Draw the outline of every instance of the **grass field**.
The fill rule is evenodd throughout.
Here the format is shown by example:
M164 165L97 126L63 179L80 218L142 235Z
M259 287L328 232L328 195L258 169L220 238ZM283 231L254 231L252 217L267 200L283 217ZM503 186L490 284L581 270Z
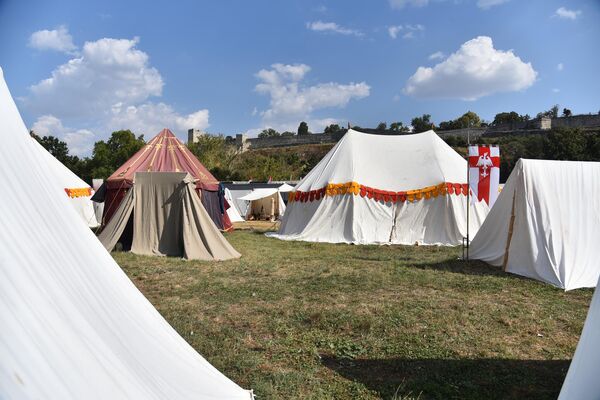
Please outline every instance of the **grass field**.
M497 399L508 398L549 399L556 398L574 352L592 294L592 290L578 290L566 293L545 284L503 273L480 262L465 263L458 260L460 248L390 246L356 246L284 242L264 237L259 231L238 231L225 236L244 256L238 260L221 263L190 262L171 258L146 257L125 253L113 253L116 260L141 290L180 334L212 364L244 388L253 388L259 399L417 399Z

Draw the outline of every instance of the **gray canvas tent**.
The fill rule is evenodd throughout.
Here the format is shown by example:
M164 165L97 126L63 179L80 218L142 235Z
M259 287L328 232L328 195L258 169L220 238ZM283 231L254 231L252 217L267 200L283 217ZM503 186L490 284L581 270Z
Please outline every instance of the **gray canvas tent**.
M189 173L167 172L145 172L135 174L133 188L129 190L114 215L98 237L106 249L111 251L119 241L136 254L149 255L178 256L189 259L221 261L240 257L239 253L228 243L209 216L195 192L195 180Z

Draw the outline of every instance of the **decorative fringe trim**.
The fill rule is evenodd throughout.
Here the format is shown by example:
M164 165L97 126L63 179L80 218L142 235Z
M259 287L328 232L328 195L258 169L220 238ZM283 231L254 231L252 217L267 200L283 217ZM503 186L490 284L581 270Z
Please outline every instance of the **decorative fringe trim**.
M92 195L92 189L89 187L85 188L66 188L64 189L67 194L70 198L87 197L88 197Z
M445 194L466 195L468 191L468 184L452 183L443 183L436 185L414 190L399 192L387 191L368 187L355 182L349 182L340 184L328 183L325 187L307 192L297 191L291 192L288 198L288 202L298 202L317 201L326 196L346 195L347 194L359 195L376 201L391 202L414 202L423 199L428 199L447 195Z

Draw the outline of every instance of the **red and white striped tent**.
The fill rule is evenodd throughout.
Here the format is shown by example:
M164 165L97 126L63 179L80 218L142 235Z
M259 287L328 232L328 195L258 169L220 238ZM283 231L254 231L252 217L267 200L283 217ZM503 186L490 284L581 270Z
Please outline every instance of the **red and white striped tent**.
M397 244L460 245L467 232L467 161L452 149L433 131L416 134L398 135L378 135L363 133L350 129L336 145L295 188L289 195L287 208L279 232L271 236L286 240L299 240L319 242L369 244ZM486 203L477 201L470 205L470 232L473 236L485 218L489 209Z

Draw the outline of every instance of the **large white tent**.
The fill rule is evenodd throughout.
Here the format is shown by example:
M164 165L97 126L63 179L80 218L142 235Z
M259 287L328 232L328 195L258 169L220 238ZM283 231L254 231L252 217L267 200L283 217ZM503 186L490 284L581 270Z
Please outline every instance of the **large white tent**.
M0 201L0 331L0 399L251 399L251 392L242 389L209 364L173 329L136 288L89 229L77 221L80 217L64 194L64 190L56 185L51 170L44 164L36 161L40 153L31 140L5 83L0 68L0 132L2 136L0 178L4 188Z
M432 131L409 135L376 135L363 133L350 129L336 145L295 188L295 192L290 193L287 210L278 233L268 235L286 240L299 240L319 242L366 244L417 244L459 245L467 233L467 162ZM483 202L475 202L470 207L470 234L474 235L485 218L489 207Z
M53 156L40 144L33 138L31 138L35 151L37 151L37 157L33 160L48 170L50 177L68 198L71 205L77 212L83 221L91 228L95 228L99 226L98 220L95 215L94 206L91 200L93 193L92 188L84 181L76 175L57 159Z
M502 266L505 271L546 282L566 290L584 287L595 287L600 275L600 213L598 209L600 202L600 162L588 162L533 160L520 159L517 163L489 215L472 242L470 250L471 258L485 261L496 266Z
M584 399L596 399L600 398L600 379L598 379L598 370L600 366L600 349L598 346L598 338L600 335L600 293L597 288L592 299L586 320L573 358L559 396L559 400Z

